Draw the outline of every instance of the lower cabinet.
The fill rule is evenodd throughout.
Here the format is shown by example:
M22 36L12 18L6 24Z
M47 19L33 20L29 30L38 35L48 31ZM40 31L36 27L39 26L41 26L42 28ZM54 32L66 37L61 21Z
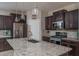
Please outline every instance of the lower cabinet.
M66 46L72 48L72 50L73 51L69 52L69 55L74 56L79 56L79 41L66 40L62 40L62 41L61 45Z
M50 41L50 37L46 37L44 36L43 35L42 40L45 41L49 42Z

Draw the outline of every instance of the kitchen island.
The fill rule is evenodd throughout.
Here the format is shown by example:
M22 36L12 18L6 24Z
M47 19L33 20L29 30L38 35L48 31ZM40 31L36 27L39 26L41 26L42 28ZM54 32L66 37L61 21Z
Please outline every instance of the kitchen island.
M7 39L0 39L0 56L13 56L14 52L12 47L10 45L6 40Z
M59 45L47 42L41 41L40 41L37 43L27 42L29 41L25 38L20 39L22 38L18 39L11 39L13 40L7 39L7 40L9 44L13 47L14 51L14 55L17 56L59 56L65 54L69 55L68 54L68 52L72 50L71 48Z

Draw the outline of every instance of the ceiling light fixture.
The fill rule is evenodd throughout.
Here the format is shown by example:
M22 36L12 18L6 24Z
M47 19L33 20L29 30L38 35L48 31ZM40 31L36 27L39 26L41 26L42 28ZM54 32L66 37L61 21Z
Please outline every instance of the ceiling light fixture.
M35 2L34 4L34 8L32 10L32 19L37 19L38 11L38 9Z
M22 20L25 20L24 11L23 10L24 6L24 2L23 1L22 6L21 17Z
M17 13L17 1L16 3L16 13L15 22L18 22Z
M33 10L33 15L38 15L38 8L36 6Z

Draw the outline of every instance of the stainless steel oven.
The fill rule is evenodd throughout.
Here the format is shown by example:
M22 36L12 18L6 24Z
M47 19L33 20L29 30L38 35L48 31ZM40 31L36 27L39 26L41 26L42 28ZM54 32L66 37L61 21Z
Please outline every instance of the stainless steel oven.
M67 38L67 33L65 32L56 32L54 36L50 36L50 41L56 44L61 44L62 38Z

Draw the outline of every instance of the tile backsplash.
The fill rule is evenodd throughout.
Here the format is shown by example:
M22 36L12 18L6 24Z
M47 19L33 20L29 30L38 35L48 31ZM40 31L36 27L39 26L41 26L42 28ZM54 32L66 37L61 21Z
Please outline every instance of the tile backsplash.
M77 38L77 31L49 31L51 32L47 35L52 36L53 36L57 33L55 32L66 32L67 33L67 37L76 38Z
M0 30L0 36L11 36L11 31L9 30Z

